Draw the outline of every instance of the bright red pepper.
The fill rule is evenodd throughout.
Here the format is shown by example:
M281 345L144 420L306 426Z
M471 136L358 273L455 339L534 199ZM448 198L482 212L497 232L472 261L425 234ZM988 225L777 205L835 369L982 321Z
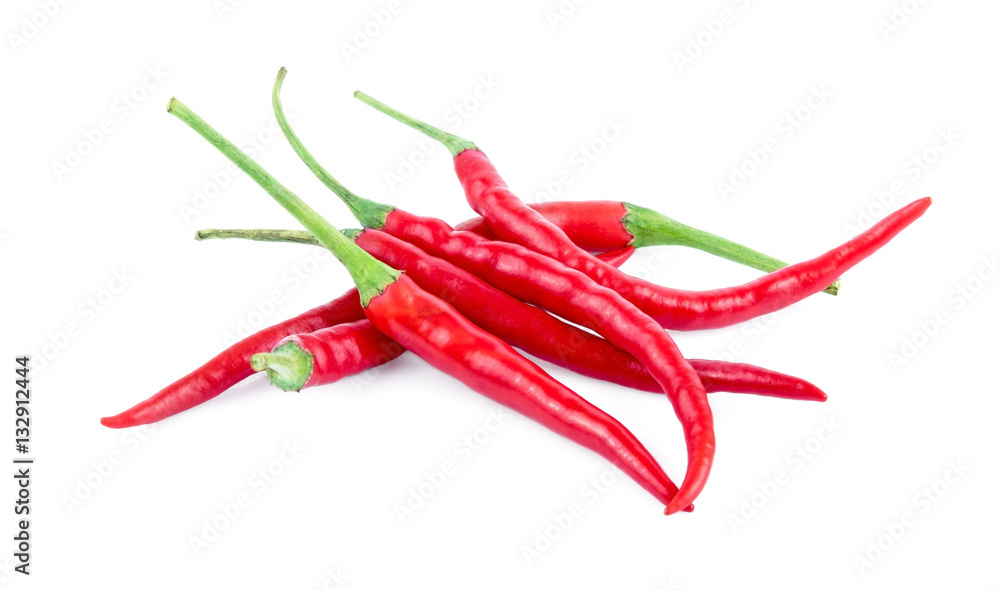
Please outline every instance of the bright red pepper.
M558 319L541 309L524 303L489 285L473 275L443 260L429 255L413 245L376 230L344 231L368 253L389 266L403 271L423 289L448 302L476 325L529 354L580 374L642 390L662 393L663 389L637 359L602 338ZM813 385L800 379L752 366L691 359L691 364L706 387L710 383L714 391L731 391L795 399L823 401L827 396ZM280 241L320 245L309 232L289 230L200 230L197 239L236 238L275 242ZM347 363L352 371L359 363Z
M406 351L401 345L381 332L367 318L353 322L330 326L313 332L289 336L280 341L270 352L262 352L252 356L249 365L256 371L266 370L272 384L286 391L298 391L304 388L331 383L393 360Z
M269 353L254 354L251 363L255 370L266 370L272 384L286 391L294 391L334 382L343 378L386 363L399 356L404 350L401 345L382 333L367 319L285 338ZM727 392L760 395L792 400L825 401L828 397L812 384L801 379L752 365L693 359L691 363L708 392ZM662 394L662 389L647 375L648 391Z
M561 228L576 245L592 252L605 252L629 245L636 247L675 245L694 248L768 273L786 267L787 263L716 235L683 224L656 211L630 203L619 201L552 201L529 205L552 223ZM473 232L492 240L499 239L482 217L476 217L455 225L456 230ZM836 296L841 286L838 279L823 291Z
M114 428L124 428L156 422L205 402L219 395L254 372L250 365L250 359L252 355L270 350L279 341L289 335L304 332L310 332L331 325L349 322L364 318L357 290L353 289L336 299L276 325L264 329L234 344L194 371L166 387L148 399L117 415L100 419L103 426Z
M473 271L495 286L517 297L545 308L569 320L593 329L617 346L636 357L663 388L682 426L688 453L688 464L684 479L675 499L667 506L666 513L672 514L689 506L705 485L714 456L715 440L712 416L705 390L695 372L667 333L653 320L612 290L600 286L581 273L572 270L550 258L510 243L487 241L468 232L457 234L440 220L428 220L430 224L409 227L427 238L434 230L433 223L440 223L441 234L430 241L448 241L452 233L480 240L460 254L503 274L503 285L495 283L478 271ZM294 134L282 112L279 95L285 71L279 72L272 95L274 111L279 124L293 148L316 175L342 198L359 220L367 227L382 228L395 235L391 227L417 222L415 218L392 208L367 202L349 192L316 162ZM380 225L365 223L375 217Z
M678 491L652 456L624 426L558 382L497 338L478 328L445 303L422 290L408 277L374 259L333 228L314 211L236 147L178 101L172 98L167 109L200 134L258 183L346 266L357 286L366 315L378 329L438 369L455 377L475 390L539 422L549 428L605 457L668 506Z
M925 212L931 202L929 197L909 204L843 245L814 259L781 269L744 285L706 291L691 291L668 288L626 274L604 263L572 242L567 235L538 212L524 204L511 192L487 157L473 143L409 117L362 93L355 93L363 102L443 143L452 153L457 174L463 186L468 202L488 223L497 236L545 254L585 274L598 283L616 291L667 329L690 330L724 327L776 311L824 289L839 276L880 248Z

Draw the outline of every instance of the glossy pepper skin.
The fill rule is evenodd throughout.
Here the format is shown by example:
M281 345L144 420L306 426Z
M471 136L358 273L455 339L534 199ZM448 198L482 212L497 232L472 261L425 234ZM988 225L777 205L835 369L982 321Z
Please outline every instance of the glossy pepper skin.
M628 213L627 205L620 201L601 200L599 201L556 201L533 204L529 205L551 222L561 228L577 246L593 252L604 252L635 245L636 236L625 227L624 219ZM475 217L453 226L457 231L470 231L492 240L500 240L483 217Z
M328 384L386 363L400 356L405 350L401 345L378 330L366 317L353 322L334 325L308 333L296 334L285 338L272 349L271 355L286 349L292 344L309 355L308 363L309 371L304 383L293 387L282 387L287 391ZM268 373L272 383L281 388L280 375L269 369ZM253 356L252 360L270 355L262 354Z
M663 389L637 359L599 336L558 319L541 309L523 302L489 285L470 273L384 232L375 230L352 231L346 232L364 250L389 266L403 271L423 289L450 303L464 316L481 328L497 336L509 344L534 356L583 375L646 391L663 393ZM823 401L827 396L812 384L800 379L750 365L691 359L691 364L707 390L747 393L792 399ZM198 238L244 238L262 241L282 241L312 244L319 244L309 232L286 230L200 230Z
M930 204L929 198L916 201L894 213L874 227L837 249L815 259L776 271L755 281L735 287L699 292L671 289L630 276L604 263L572 242L562 230L522 202L511 192L487 157L473 143L405 115L362 93L356 91L355 96L367 104L441 142L453 154L456 171L469 203L486 221L497 237L520 244L551 257L587 275L600 284L618 292L666 328L682 330L704 329L727 326L778 310L826 288L836 277L875 251L922 214Z
M344 264L359 290L361 304L369 320L381 331L432 365L455 377L486 396L518 411L608 459L663 503L669 505L677 490L647 449L620 423L570 390L494 336L478 328L446 303L422 290L408 277L374 259L337 231L311 208L234 145L176 99L170 99L168 110L201 135L258 183ZM282 69L272 97L276 104L283 73Z
M577 246L592 252L604 252L621 248L627 245L638 247L673 245L699 249L710 254L768 273L785 267L788 263L716 235L681 223L656 211L627 202L604 200L600 201L554 201L528 205L561 229ZM492 240L499 239L482 217L476 217L456 225L455 230L474 232ZM839 279L823 290L835 296L839 291L840 284Z
M662 387L672 405L684 432L688 455L687 471L678 493L665 512L671 514L688 507L704 487L714 458L715 440L713 421L705 390L693 369L668 335L654 321L612 290L601 287L583 274L572 270L545 256L530 257L531 251L513 244L484 241L476 246L481 255L480 261L505 270L510 278L522 282L520 293L494 285L526 301L538 304L570 320L592 328L614 344L636 357ZM278 96L284 75L283 69L279 74L272 97L275 115L283 132L295 151L313 172L346 203L355 215L366 227L378 229L382 226L364 220L381 217L385 228L396 223L392 219L398 211L363 200L351 193L323 169L295 136L283 114ZM483 249L483 243L496 247L491 250ZM466 231L460 235L475 236ZM447 233L453 233L446 223Z
M313 356L308 378L301 389L331 383L343 378L386 363L399 356L404 350L400 345L377 329L366 319L302 335L293 336L281 341L274 351L291 341ZM710 360L689 359L708 393L724 392L756 395L791 400L824 402L828 396L814 385L803 379L753 365ZM663 389L632 359L631 366L623 370L624 381L630 372L642 373L635 380L638 389L661 394Z
M250 365L251 355L268 351L283 338L292 334L314 331L331 325L354 321L365 317L359 302L358 290L352 289L340 297L273 326L263 329L231 346L194 371L169 385L151 397L117 415L100 419L103 426L111 428L124 428L157 422L212 399L254 373Z
M365 313L376 327L441 371L454 377L474 390L538 422L544 426L605 457L667 506L678 491L650 453L624 426L551 377L500 340L477 327L447 304L421 290L404 274L369 303Z
M932 202L929 197L910 203L843 245L813 259L780 269L743 285L704 291L690 291L669 288L632 276L606 264L574 244L564 232L513 195L486 156L479 149L469 148L459 153L454 159L456 171L471 206L486 219L494 233L502 239L518 243L549 256L585 274L598 283L616 291L666 328L678 330L694 330L725 327L782 309L824 289L838 277L883 246L925 212Z
M614 345L635 357L655 379L670 400L684 431L688 454L685 495L668 512L673 513L689 505L705 485L714 454L715 444L712 415L704 389L695 372L668 335L657 323L615 292L596 284L588 277L550 258L511 243L490 241L469 232L455 232L444 221L415 215L393 208L385 217L381 230L414 244L429 253L465 269L499 289L526 302L543 308L570 321L594 330Z
M925 212L932 203L930 196L912 202L892 213L867 230L842 245L812 259L777 270L743 285L703 291L691 291L667 288L626 274L589 257L568 255L563 262L582 271L599 283L617 291L665 327L680 330L696 330L726 327L777 311L820 291L833 280L884 246Z

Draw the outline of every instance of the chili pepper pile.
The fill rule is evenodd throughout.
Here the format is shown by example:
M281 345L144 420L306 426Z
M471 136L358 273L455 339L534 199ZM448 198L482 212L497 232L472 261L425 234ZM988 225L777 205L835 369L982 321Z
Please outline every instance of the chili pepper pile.
M347 189L313 158L288 124L279 97L286 71L281 68L272 93L272 108L286 139L305 164L352 212L364 229L339 231L181 102L171 99L167 109L228 157L302 224L305 230L225 229L198 231L196 239L234 238L321 245L346 266L357 287L324 304L243 339L148 399L101 423L115 429L157 422L209 400L260 370L285 392L326 384L393 360L407 350L481 394L515 410L606 458L664 504L666 514L689 510L708 480L715 452L714 422L706 393L724 391L824 402L826 394L806 380L751 365L685 358L666 330L698 330L728 326L779 310L820 291L837 295L842 274L883 246L926 211L931 198L915 200L851 240L811 260L790 265L739 244L680 223L650 209L620 201L558 202L527 206L509 189L492 163L475 144L403 114L359 91L357 99L439 141L449 149L468 204L480 216L453 227L439 219L421 216L363 198ZM516 350L594 378L645 391L665 393L681 426L687 446L687 470L678 487L640 441L621 423L542 370ZM618 268L639 247L682 244L767 272L748 284L706 291L677 290L632 277Z

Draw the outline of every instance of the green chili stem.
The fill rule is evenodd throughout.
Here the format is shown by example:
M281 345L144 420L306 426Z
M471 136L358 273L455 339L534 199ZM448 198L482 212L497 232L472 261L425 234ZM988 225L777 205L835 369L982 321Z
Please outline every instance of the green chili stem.
M772 272L789 265L787 263L711 233L685 225L656 211L629 203L624 203L627 212L623 219L623 225L635 238L632 244L637 248L658 245L676 245L694 248L765 272ZM823 291L835 295L839 292L840 285L839 279Z
M168 104L167 111L180 119L207 140L263 188L301 223L320 243L334 254L348 270L359 289L362 306L366 307L369 301L398 279L399 273L372 257L339 232L301 199L281 184L258 164L179 101L173 97Z
M404 114L360 91L355 91L354 96L366 104L440 142L448 148L453 157L468 149L478 150L477 146L472 142L451 133L442 130L429 124Z
M250 358L251 367L256 371L266 371L271 383L285 391L298 391L303 388L314 370L313 355L304 350L294 342L288 342L275 348L272 352L255 354Z
M353 193L338 181L326 170L319 163L304 146L292 129L284 113L280 98L280 93L287 70L282 67L279 71L272 90L272 104L275 116L286 138L295 152L313 173L345 203L359 222L366 227L377 229L384 227L386 216L393 211L394 207L365 199Z

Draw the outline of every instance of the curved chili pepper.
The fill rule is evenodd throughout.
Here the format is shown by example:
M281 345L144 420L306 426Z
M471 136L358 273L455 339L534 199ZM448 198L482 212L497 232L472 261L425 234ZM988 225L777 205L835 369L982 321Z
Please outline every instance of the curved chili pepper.
M455 377L478 392L535 420L552 430L596 452L610 461L667 506L677 494L676 488L649 452L624 426L551 377L500 340L477 327L444 302L422 290L408 277L373 258L336 230L305 203L266 172L245 154L177 100L171 99L168 110L205 138L261 186L344 264L355 281L366 316L380 330L439 370Z
M386 363L405 352L402 346L381 332L367 319L334 326L309 333L286 337L269 353L257 353L250 360L255 371L266 370L272 384L285 391L294 391L334 382L343 378ZM827 395L810 383L801 379L752 365L695 359L690 359L708 393L723 392L753 394L792 400L826 401ZM642 388L655 393L663 393L654 380L648 377L649 387Z
M302 389L334 382L343 378L383 364L400 356L405 350L401 345L381 332L367 318L356 321L332 326L309 333L292 335L281 340L271 351L254 354L249 363L254 371L266 371L271 383L285 391L298 391Z
M254 373L249 364L252 355L270 350L278 341L289 335L304 332L310 332L330 325L353 321L364 318L357 290L352 289L340 297L273 326L263 329L232 345L194 371L169 385L151 397L117 415L101 419L101 424L110 428L124 428L156 422L210 400Z
M429 255L413 245L376 230L344 230L345 234L364 250L382 262L405 273L423 289L448 302L476 325L529 354L580 374L640 390L663 393L663 389L638 360L602 338L558 319L539 308L522 302L489 285L473 275L443 260ZM711 383L714 392L723 390L794 399L823 401L827 396L812 384L800 379L753 366L708 361L690 360L706 390ZM281 241L319 245L318 241L306 231L284 230L198 230L197 239L244 239L273 242Z
M715 452L715 438L712 414L705 391L695 372L667 333L653 320L613 290L602 287L586 276L547 257L511 243L489 241L468 232L456 232L439 220L431 220L428 225L398 210L364 201L349 191L321 167L298 140L283 114L279 95L285 72L283 67L279 72L272 94L272 102L279 125L295 151L313 172L345 202L359 220L366 226L364 209L375 207L374 216L381 219L384 230L395 235L392 226L416 224L408 228L435 242L449 240L451 234L478 239L478 243L470 242L460 255L503 275L502 286L478 271L472 271L502 290L530 303L534 303L576 323L592 328L615 345L636 357L663 388L680 422L684 433L688 456L686 473L676 497L666 508L667 515L676 513L691 504L706 484ZM440 235L432 236L436 228Z
M596 282L617 292L667 329L690 330L724 327L779 310L822 290L839 276L876 251L924 213L931 203L930 197L915 201L893 213L871 228L843 245L813 259L780 269L743 285L705 291L691 291L668 288L627 274L607 265L573 243L563 231L524 203L511 192L487 157L473 143L402 114L370 97L359 92L354 95L371 106L439 141L447 147L454 157L455 168L469 203L490 225L495 234L502 239L521 244L549 256L589 276Z
M635 247L631 246L626 246L619 249L609 251L597 254L596 255L600 260L616 268L618 268L631 258L635 251Z
M662 245L675 245L694 248L768 273L784 267L787 263L721 237L686 225L656 211L626 202L601 200L603 201L554 201L528 205L552 223L561 228L576 245L592 252L602 252L619 249L627 245L642 247ZM453 226L460 231L471 231L490 239L498 239L483 217L476 217ZM840 284L839 278L823 291L835 295L839 292Z

